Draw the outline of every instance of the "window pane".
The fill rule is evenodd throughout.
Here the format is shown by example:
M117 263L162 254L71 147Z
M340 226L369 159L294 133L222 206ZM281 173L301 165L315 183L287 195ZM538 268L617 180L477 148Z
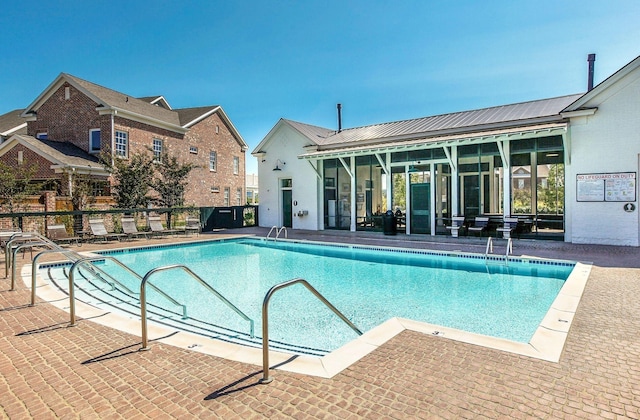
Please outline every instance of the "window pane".
M90 130L90 151L99 151L101 148L101 131L98 129L92 129L94 130Z
M116 131L115 136L115 155L122 157L127 157L128 149L127 151L128 145L128 133L121 131Z
M209 167L210 171L216 171L217 159L217 154L215 151L211 151L210 154L209 163Z

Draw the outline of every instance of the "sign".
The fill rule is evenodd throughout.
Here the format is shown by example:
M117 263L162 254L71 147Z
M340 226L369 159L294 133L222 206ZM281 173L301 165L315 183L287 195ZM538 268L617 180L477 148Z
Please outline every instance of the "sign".
M577 174L577 184L576 193L577 201L596 201L619 202L632 202L636 201L636 172L627 172L625 173L613 173Z
M635 209L635 204L631 203L626 203L623 207L626 212L633 212Z

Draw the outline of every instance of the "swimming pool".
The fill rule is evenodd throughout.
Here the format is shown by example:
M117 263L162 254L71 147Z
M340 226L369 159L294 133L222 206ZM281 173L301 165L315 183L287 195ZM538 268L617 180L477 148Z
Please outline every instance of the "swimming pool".
M441 253L403 249L388 249L338 245L320 245L290 241L267 241L259 239L242 239L113 251L108 253L132 268L141 275L156 267L172 264L185 264L260 325L262 301L269 288L276 284L298 277L306 279L364 332L393 317L401 317L523 343L529 342L573 268L573 263L513 258L505 265L502 257L491 257L487 260L482 255ZM356 334L305 289L296 286L277 292L270 305L270 338L286 351L315 354L325 354L356 338ZM247 323L180 272L166 272L153 277L151 282L180 302L187 302L189 318L207 321L227 330L240 341L249 343ZM140 284L136 279L121 272L107 260L101 267L135 290ZM158 295L150 293L150 303L178 315L177 308ZM167 312L155 318L170 319L171 313ZM258 346L259 337L252 342Z

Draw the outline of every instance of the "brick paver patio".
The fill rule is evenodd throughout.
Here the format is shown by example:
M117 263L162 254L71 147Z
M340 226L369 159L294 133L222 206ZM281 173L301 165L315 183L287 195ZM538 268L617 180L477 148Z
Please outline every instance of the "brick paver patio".
M582 247L565 244L523 246L516 241L516 253L588 260L591 256L595 262L559 363L552 363L437 337L406 331L331 379L324 379L274 370L272 384L260 385L261 367L235 362L158 343L148 352L139 352L141 338L82 319L76 327L68 327L68 315L45 302L29 308L29 291L20 280L18 290L9 291L10 279L0 280L0 417L15 419L80 418L345 418L640 418L640 268L640 250L634 248ZM448 246L476 248L480 245L463 241ZM412 246L438 246L414 241Z

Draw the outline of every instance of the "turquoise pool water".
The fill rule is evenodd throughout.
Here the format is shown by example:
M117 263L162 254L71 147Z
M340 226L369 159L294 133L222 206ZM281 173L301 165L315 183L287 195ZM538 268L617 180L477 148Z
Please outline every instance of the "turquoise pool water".
M508 267L498 260L486 262L484 256L467 254L459 256L410 250L386 250L344 246L327 246L285 241L268 241L257 239L244 239L177 245L172 247L114 251L109 254L131 267L142 276L153 268L173 264L185 264L255 321L257 337L261 335L261 306L266 293L273 285L298 277L304 278L364 332L393 317L401 317L525 343L530 339L573 268L573 264L558 262L509 261ZM296 285L277 292L272 299L269 312L271 340L317 349L331 351L354 339L358 336L301 285ZM247 323L179 270L155 274L150 281L180 302L187 303L189 316L214 323L236 331L247 332ZM108 261L100 266L136 291L140 283ZM148 298L156 305L175 310L173 306L153 292Z

